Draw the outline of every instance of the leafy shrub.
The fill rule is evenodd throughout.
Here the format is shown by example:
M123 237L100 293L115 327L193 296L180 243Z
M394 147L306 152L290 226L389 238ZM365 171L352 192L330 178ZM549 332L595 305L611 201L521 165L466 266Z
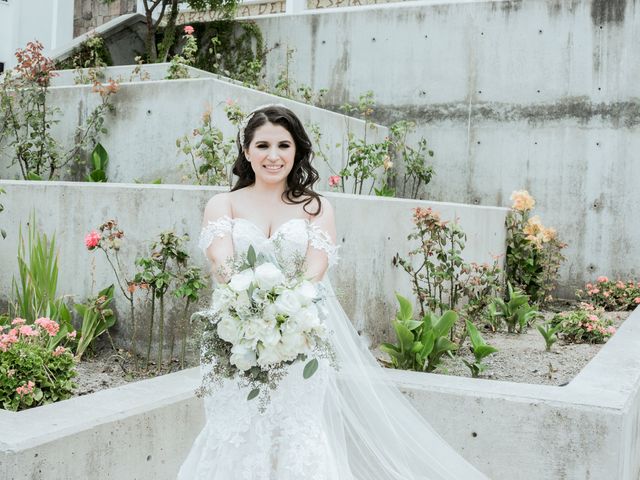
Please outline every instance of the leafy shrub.
M562 312L554 316L550 322L551 326L559 326L558 330L565 341L576 343L604 343L616 332L616 328L613 326L611 321L601 318L598 311L580 309L569 312Z
M614 282L610 280L605 276L599 276L596 283L587 283L584 291L579 289L576 293L578 297L596 307L601 307L607 310L630 310L640 305L640 282L629 281L625 282L618 280Z
M14 411L25 409L69 398L76 385L71 381L76 374L73 355L66 347L59 346L52 350L51 338L60 334L57 323L47 318L39 318L34 325L27 325L25 319L15 318L11 324L0 326L0 403L4 409Z
M514 202L506 220L507 236L506 276L508 281L528 294L534 303L543 304L551 299L551 291L555 288L559 267L565 259L561 252L566 245L559 240L555 229L545 227L538 216L530 217L530 213L535 205L535 199L526 191L514 191L511 198Z
M452 311L447 311L440 317L429 311L423 316L421 321L413 320L413 308L410 301L400 295L396 294L400 307L393 325L397 338L398 344L382 343L380 349L390 355L392 366L396 368L432 372L439 363L442 355L457 350L458 346L448 339L450 330L457 321L458 315Z
M522 333L526 327L530 325L540 313L536 308L529 304L529 296L525 294L519 289L514 289L508 282L508 296L506 300L497 297L493 299L487 308L487 319L491 328L495 331L499 330L501 323L506 323L508 333L518 332Z

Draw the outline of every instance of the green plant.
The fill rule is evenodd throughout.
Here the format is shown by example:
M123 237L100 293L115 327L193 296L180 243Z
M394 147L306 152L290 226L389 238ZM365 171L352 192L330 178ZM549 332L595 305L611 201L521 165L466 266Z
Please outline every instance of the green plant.
M235 139L226 142L222 131L213 125L211 118L211 110L206 110L202 117L202 125L192 131L191 136L186 135L176 140L176 145L181 152L187 156L192 167L194 176L198 185L230 185L232 180L231 168L235 159L234 154Z
M59 109L47 104L47 93L51 79L56 76L53 61L42 54L43 46L38 42L30 42L25 49L20 49L15 53L18 63L15 69L16 73L8 70L0 84L0 145L13 151L11 165L18 164L23 179L28 180L55 179L59 174L59 170L73 162L81 164L84 150L90 144L95 144L99 135L106 132L104 122L106 114L114 109L110 98L118 89L117 82L111 81L105 87L98 82L94 83L93 91L100 94L101 102L91 113L85 122L77 127L74 144L71 148L65 151L51 133L51 129L58 121Z
M564 341L576 343L604 343L616 332L616 328L612 324L610 320L601 319L599 311L578 309L570 312L562 312L556 315L550 320L550 324L554 327L558 327L558 331L562 336Z
M404 197L417 198L421 186L426 185L430 182L434 174L434 170L432 166L426 166L427 157L434 157L434 151L429 149L425 138L423 136L417 143L417 148L412 147L407 144L407 136L415 131L415 123L410 121L403 120L395 123L390 128L391 144L395 157L400 160L404 166L404 171L402 179L401 195Z
M526 327L530 325L541 313L533 306L529 302L530 297L521 290L517 288L513 288L509 282L507 282L508 294L506 301L498 297L493 298L487 309L488 320L490 325L495 329L500 325L501 321L507 325L507 332L512 333L517 332L522 333Z
M283 69L278 73L278 78L274 86L274 94L288 98L292 98L293 92L294 91L293 82L290 77L290 65L292 61L295 51L296 50L287 46L286 49Z
M77 47L75 47L69 56L61 61L57 61L55 66L57 70L68 69L77 69L75 70L90 69L100 71L113 64L111 54L106 46L103 38L98 34L91 35ZM89 79L90 84L97 80L101 80L98 76L92 75ZM82 80L76 83L88 83Z
M567 245L560 242L554 229L544 227L538 216L530 217L530 213L536 202L527 191L514 191L511 197L514 203L506 219L507 233L507 243L506 274L509 281L526 292L534 303L543 304L551 299L551 292L556 285L558 271L564 259L561 250Z
M10 314L15 317L20 317L31 323L41 317L48 317L60 324L61 329L64 333L72 331L71 315L62 297L57 297L58 264L58 256L55 243L55 234L49 239L46 234L42 233L37 229L35 213L31 213L27 227L27 234L26 245L22 232L22 225L20 225L18 233L18 250L17 255L19 280L12 278L12 287L14 304L10 306Z
M91 155L91 161L92 171L86 176L85 180L88 182L107 182L106 171L108 164L108 153L99 142L94 148Z
M631 280L625 282L620 280L614 281L610 280L605 276L599 276L596 282L586 284L585 289L576 291L577 296L585 302L596 307L601 307L607 310L630 310L636 308L640 303L640 282L637 283Z
M10 325L0 325L0 403L3 409L17 411L69 398L76 385L71 381L75 375L73 354L63 346L52 347L51 337L59 334L56 323L48 319L42 319L32 326L25 324L26 320L17 317Z
M400 308L393 323L398 344L384 343L380 345L380 349L390 355L392 367L396 368L430 372L434 370L441 360L442 355L455 351L459 347L454 343L448 339L450 331L457 320L458 316L454 311L447 311L439 317L430 311L426 312L421 321L413 320L413 308L409 300L396 293Z
M135 284L147 284L151 294L150 320L149 324L146 359L146 367L149 367L155 312L155 299L159 300L159 332L157 360L157 367L161 369L162 363L164 342L165 296L173 280L177 277L176 270L186 265L189 256L186 251L182 249L182 244L189 239L187 235L179 237L172 231L161 232L158 240L152 243L150 256L137 259L136 263L141 269L134 278ZM175 269L171 269L171 263L175 265Z
M486 369L486 365L482 363L482 360L488 356L498 351L495 347L491 346L486 343L473 323L466 319L466 328L470 338L472 346L470 347L475 358L475 362L471 363L463 359L463 361L470 370L473 378L475 378Z
M181 343L180 362L181 368L184 368L186 349L186 342L189 324L189 317L188 315L189 307L199 299L200 292L206 285L201 273L201 270L197 267L190 267L179 275L178 281L179 287L172 293L178 298L184 299L185 303L180 323L181 337ZM174 331L172 327L172 337L169 358L172 358L174 342Z
M192 27L187 26L185 29L185 35L183 35L184 43L181 54L174 55L171 59L165 79L180 79L189 78L188 66L193 65L198 48L196 38L192 35L193 31Z
M89 298L84 304L77 304L73 306L82 318L80 333L75 353L76 357L79 361L86 350L94 342L96 338L106 332L108 335L108 329L114 325L116 320L112 310L109 305L113 300L114 284L100 291L97 296Z
M545 342L545 351L549 352L552 346L557 340L557 336L556 334L560 328L560 325L553 326L548 323L544 323L543 325L537 325L537 329L543 337Z

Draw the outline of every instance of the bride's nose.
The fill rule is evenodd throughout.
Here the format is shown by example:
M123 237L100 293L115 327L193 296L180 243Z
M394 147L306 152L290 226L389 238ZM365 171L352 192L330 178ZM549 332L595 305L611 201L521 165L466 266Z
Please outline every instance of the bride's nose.
M276 161L279 159L279 155L277 151L277 149L273 148L269 150L267 158L270 160Z

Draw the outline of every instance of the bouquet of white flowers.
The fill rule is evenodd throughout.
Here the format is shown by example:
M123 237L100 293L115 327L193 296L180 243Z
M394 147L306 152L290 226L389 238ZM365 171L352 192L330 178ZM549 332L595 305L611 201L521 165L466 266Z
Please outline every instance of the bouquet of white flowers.
M202 351L203 361L212 365L208 378L211 384L220 384L222 379L236 377L252 388L248 396L249 401L264 392L263 403L268 399L268 390L259 388L264 385L273 390L286 373L287 366L299 361L307 361L303 371L304 379L312 376L318 368L318 358L330 356L330 350L325 339L326 331L321 319L324 313L320 295L315 285L298 274L288 278L275 263L256 256L254 248L250 247L244 260L234 266L234 273L227 284L219 284L213 292L210 310L206 312L207 322ZM203 395L208 391L203 382L199 394Z

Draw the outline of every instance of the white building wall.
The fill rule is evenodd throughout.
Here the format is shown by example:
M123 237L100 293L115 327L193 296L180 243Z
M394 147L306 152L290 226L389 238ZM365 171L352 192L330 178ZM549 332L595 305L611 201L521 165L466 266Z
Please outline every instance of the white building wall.
M24 48L29 41L38 40L45 46L45 54L49 54L50 51L71 41L73 37L73 0L0 0L0 62L5 63L5 70L16 65L15 51L20 48Z

